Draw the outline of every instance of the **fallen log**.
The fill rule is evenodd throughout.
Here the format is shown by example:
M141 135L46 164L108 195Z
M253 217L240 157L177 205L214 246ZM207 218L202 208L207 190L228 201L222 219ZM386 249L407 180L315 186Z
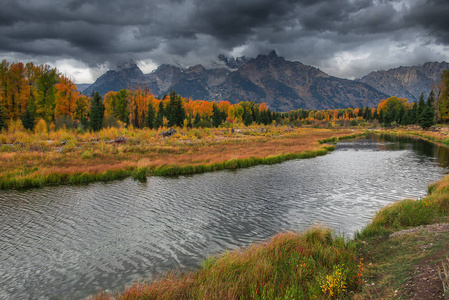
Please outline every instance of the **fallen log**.
M116 139L107 141L104 143L126 143L127 139L123 136L119 136L121 137L117 137Z
M160 132L159 135L161 135L163 137L168 137L176 133L177 131L175 129L171 128L168 131L164 132Z

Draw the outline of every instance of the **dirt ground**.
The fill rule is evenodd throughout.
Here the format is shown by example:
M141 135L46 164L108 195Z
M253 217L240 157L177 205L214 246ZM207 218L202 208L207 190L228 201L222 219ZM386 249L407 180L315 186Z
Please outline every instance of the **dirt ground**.
M445 299L443 292L443 288L441 280L438 275L438 270L441 266L441 261L449 255L449 241L447 241L447 247L443 246L430 255L425 257L415 268L409 280L400 287L401 292L397 292L398 298L415 300L434 299ZM436 238L442 234L449 231L449 223L441 223L418 227L393 233L390 237L417 232L418 231L423 231L427 234L432 235ZM428 249L434 246L433 242L420 245L418 251L429 251Z

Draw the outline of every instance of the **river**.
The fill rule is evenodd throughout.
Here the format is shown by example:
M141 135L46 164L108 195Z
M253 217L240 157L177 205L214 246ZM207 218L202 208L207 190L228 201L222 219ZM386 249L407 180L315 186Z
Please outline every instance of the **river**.
M172 178L152 177L145 182L138 182L131 179L86 185L47 187L39 189L0 191L0 299L82 299L104 289L119 290L141 278L149 278L173 268L182 269L197 268L206 256L268 238L283 230L304 230L314 224L323 224L349 237L366 225L378 209L397 200L425 196L428 184L441 178L449 169L449 150L424 141L388 136L369 135L369 137L340 142L330 154L312 159L294 160L274 165Z

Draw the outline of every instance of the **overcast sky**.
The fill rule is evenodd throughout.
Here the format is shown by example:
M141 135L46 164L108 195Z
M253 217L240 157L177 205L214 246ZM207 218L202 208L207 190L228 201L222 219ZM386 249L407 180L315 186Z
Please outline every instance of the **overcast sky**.
M50 64L75 79L77 83L91 83L106 70L131 59L137 62L145 73L164 63L186 66L197 64L210 65L220 53L232 56L267 54L273 48L280 56L317 67L332 75L347 78L358 78L374 70L388 69L393 67L417 65L429 61L449 61L449 0L404 0L398 1L374 0L149 0L0 0L0 59Z

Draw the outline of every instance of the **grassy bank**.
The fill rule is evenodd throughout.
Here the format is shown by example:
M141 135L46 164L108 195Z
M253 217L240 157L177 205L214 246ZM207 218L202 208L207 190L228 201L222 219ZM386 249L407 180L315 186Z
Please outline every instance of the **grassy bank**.
M387 129L381 129L370 132L381 134L385 134L402 136L413 137L422 139L449 147L449 128L445 127L435 127L434 130L425 130L418 128L415 126L408 127L402 127Z
M97 295L95 299L273 299L340 299L352 294L362 286L361 274L364 266L355 254L355 244L333 235L330 230L322 228L312 228L304 233L285 232L278 234L265 243L254 244L243 250L234 250L205 260L199 270L186 274L168 273L160 278L149 282L137 283L126 289L123 293L112 296L104 294Z
M448 245L449 237L449 175L435 183L428 186L428 194L425 198L417 200L406 199L387 206L377 212L370 224L356 234L357 251L366 264L365 278L368 283L363 292L357 295L358 299L410 299L414 297L418 299L443 299L443 281L449 282L449 275L442 279L438 275L445 257L449 256L449 249ZM449 293L446 292L446 299L449 299Z
M39 187L47 185L88 183L89 182L114 180L131 176L141 180L149 176L167 176L199 173L218 170L242 168L263 164L279 163L290 159L307 158L323 155L332 150L333 146L320 144L327 140L332 141L354 135L354 130L342 130L280 127L271 126L261 130L255 127L232 130L226 128L212 129L183 129L169 138L163 138L156 131L145 129L139 130L111 128L95 133L84 133L61 131L34 134L19 130L1 133L0 139L3 143L0 147L0 189ZM109 142L121 136L125 137L126 143Z
M448 242L449 236L449 175L428 186L428 196L419 200L406 199L387 206L378 211L370 223L351 240L345 240L323 228L313 228L303 233L280 233L265 243L253 244L246 249L228 252L206 260L199 270L182 274L172 272L152 281L137 283L120 293L114 294L114 299L346 299L410 299L414 297L421 299L438 299L442 297L442 281L449 282L449 276L441 278L437 275L442 263L449 254ZM94 299L112 299L110 295L100 293ZM408 135L403 130L400 134Z

